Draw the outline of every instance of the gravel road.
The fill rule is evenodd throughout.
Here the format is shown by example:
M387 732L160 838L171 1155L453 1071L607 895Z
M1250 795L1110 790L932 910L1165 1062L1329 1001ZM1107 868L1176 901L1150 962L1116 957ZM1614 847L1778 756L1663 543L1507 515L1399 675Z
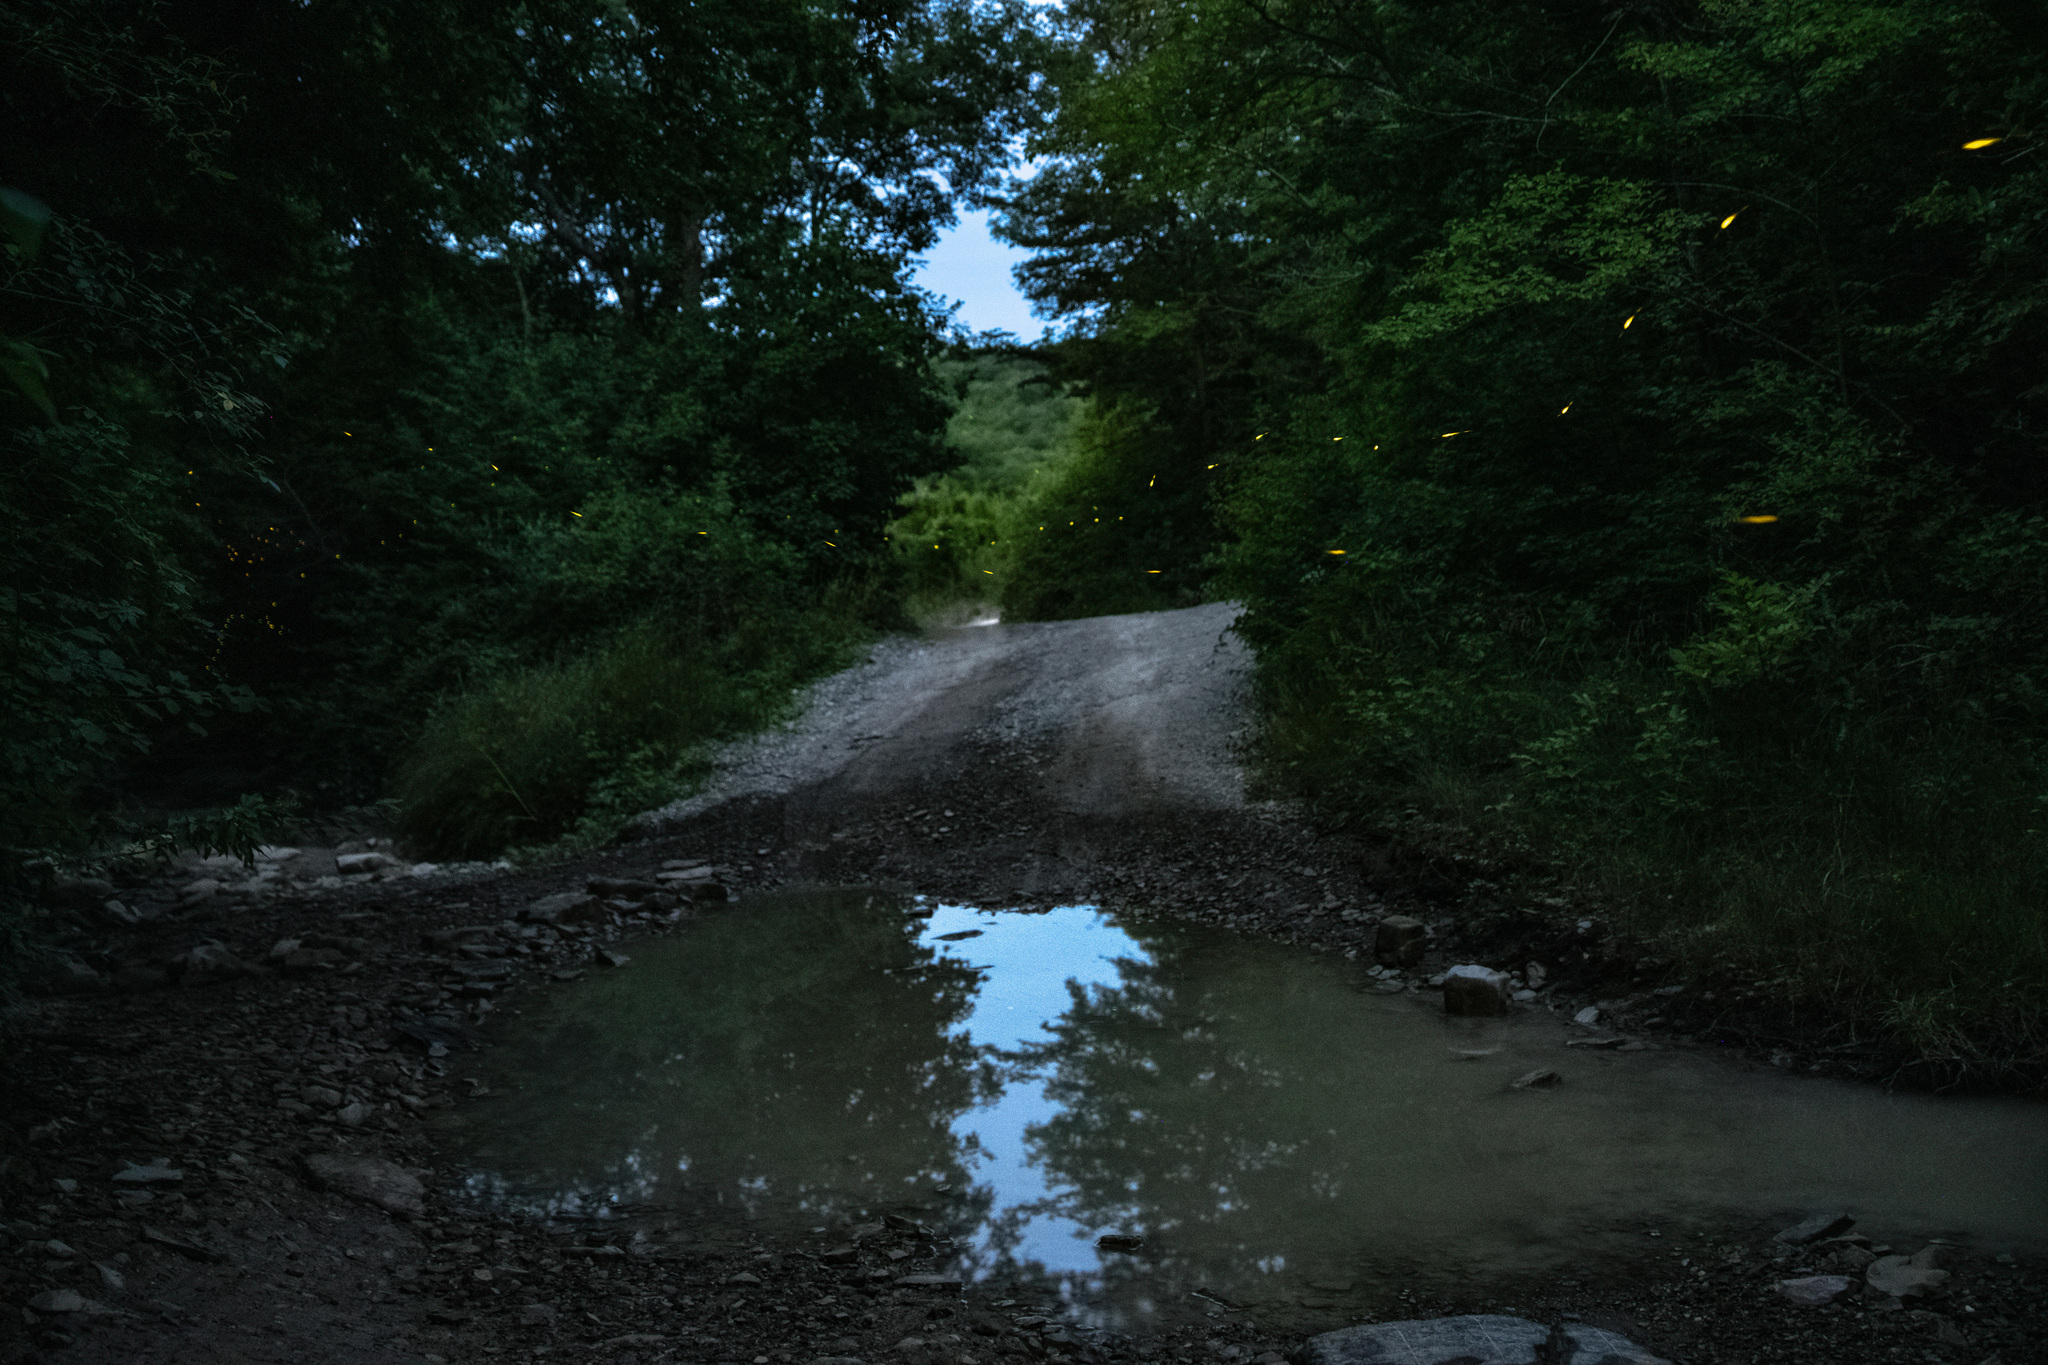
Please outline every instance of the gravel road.
M986 763L993 750L1030 751L1034 800L1050 812L1117 816L1177 809L1234 810L1243 806L1243 770L1233 746L1248 725L1249 653L1230 631L1239 609L1224 602L1176 611L1044 623L965 626L934 640L894 639L875 649L870 661L811 688L801 720L728 748L705 792L642 818L645 835L671 831L734 799L805 794L796 818L826 825L874 803L917 794Z

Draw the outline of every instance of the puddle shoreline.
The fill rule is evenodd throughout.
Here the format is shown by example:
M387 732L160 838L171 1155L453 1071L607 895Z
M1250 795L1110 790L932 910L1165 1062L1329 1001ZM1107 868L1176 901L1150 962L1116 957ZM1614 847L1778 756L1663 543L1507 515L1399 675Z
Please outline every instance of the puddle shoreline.
M2037 1109L2016 1101L1888 1096L1856 1084L1759 1073L1703 1052L1566 1053L1564 1022L1537 1010L1498 1020L1445 1019L1433 994L1382 994L1358 964L1155 916L1107 915L1086 906L1017 914L840 889L759 895L635 952L631 968L554 990L529 1014L494 1025L490 1103L440 1126L440 1142L471 1160L465 1195L505 1214L656 1218L724 1199L761 1235L826 1252L844 1246L868 1273L960 1274L968 1283L1059 1295L1076 1319L1119 1328L1187 1316L1196 1290L1303 1328L1385 1310L1401 1292L1454 1295L1478 1285L1574 1285L1623 1274L1650 1246L1747 1244L1818 1203L1843 1203L1902 1240L1946 1234L2036 1252L2048 1212L2048 1152ZM955 1239L848 1236L893 1212ZM1566 1072L1557 1090L1515 1091L1511 1079L1540 1063ZM1138 1255L1094 1250L1104 1232L1144 1238Z

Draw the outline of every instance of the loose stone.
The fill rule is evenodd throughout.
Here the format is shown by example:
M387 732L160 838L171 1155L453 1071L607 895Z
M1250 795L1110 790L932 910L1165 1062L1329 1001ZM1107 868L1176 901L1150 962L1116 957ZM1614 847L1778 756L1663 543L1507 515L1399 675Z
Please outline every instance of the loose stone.
M1384 918L1378 925L1375 940L1375 958L1381 965L1408 968L1419 964L1426 948L1426 928L1420 921L1408 916L1395 915Z
M1877 1259L1868 1266L1865 1272L1866 1283L1875 1291L1897 1298L1920 1297L1945 1283L1950 1277L1949 1271L1916 1266L1908 1256L1892 1255Z
M1304 1349L1308 1365L1467 1365L1668 1365L1619 1335L1575 1323L1554 1330L1525 1319L1501 1315L1466 1315L1351 1327L1311 1338Z
M386 1160L329 1153L315 1153L304 1158L304 1167L314 1184L394 1213L415 1214L421 1213L424 1190L419 1181L401 1168Z
M1797 1304L1804 1306L1821 1306L1832 1302L1848 1291L1851 1282L1848 1278L1836 1275L1817 1275L1777 1281L1773 1287L1777 1293Z
M1774 1240L1788 1245L1801 1246L1845 1232L1856 1224L1854 1218L1841 1211L1826 1211L1814 1215L1776 1234Z
M1508 975L1473 963L1453 967L1445 974L1444 987L1445 1014L1464 1016L1488 1016L1505 1014L1508 1006Z

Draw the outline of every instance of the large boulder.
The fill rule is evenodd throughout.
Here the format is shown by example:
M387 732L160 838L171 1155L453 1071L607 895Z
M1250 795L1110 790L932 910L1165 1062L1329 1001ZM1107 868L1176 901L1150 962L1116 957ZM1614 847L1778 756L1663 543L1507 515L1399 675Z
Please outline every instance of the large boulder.
M1669 1365L1617 1334L1571 1321L1553 1329L1526 1319L1501 1315L1465 1315L1453 1317L1356 1326L1312 1337L1305 1346L1306 1365Z

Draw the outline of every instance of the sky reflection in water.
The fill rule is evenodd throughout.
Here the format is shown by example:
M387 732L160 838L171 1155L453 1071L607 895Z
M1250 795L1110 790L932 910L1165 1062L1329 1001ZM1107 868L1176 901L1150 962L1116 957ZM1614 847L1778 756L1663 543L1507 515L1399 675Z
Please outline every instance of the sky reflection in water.
M1494 1021L1444 1019L1436 997L1375 994L1357 964L1177 924L1116 923L1084 906L1033 915L937 906L925 922L903 900L853 891L754 898L635 953L631 967L552 992L504 1027L486 1062L497 1099L472 1108L447 1134L473 1160L476 1196L555 1212L713 1200L793 1232L901 1210L958 1236L971 1274L1029 1265L1128 1301L1202 1284L1253 1299L1501 1272L1575 1273L1601 1258L1640 1255L1643 1227L1787 1215L1819 1202L1849 1206L1883 1239L1960 1232L1986 1246L2036 1246L2048 1221L2048 1108L2015 1101L1934 1099L1742 1069L1700 1053L1566 1053L1563 1024L1545 1013ZM1507 1082L1537 1065L1562 1069L1567 1084L1551 1092L1514 1091ZM1147 1238L1142 1256L1097 1252L1092 1239L1105 1230Z

